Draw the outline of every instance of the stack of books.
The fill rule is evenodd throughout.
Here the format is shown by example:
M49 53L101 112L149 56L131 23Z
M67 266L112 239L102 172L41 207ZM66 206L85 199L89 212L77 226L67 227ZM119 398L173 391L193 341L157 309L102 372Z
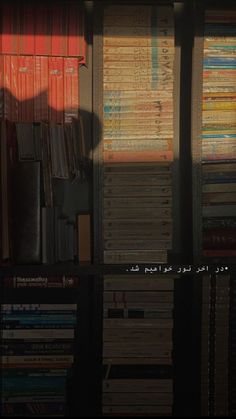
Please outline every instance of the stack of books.
M202 159L203 165L202 169L203 175L202 179L203 227L203 256L217 260L222 257L228 260L235 258L236 254L236 140L236 28L236 12L231 10L208 10L205 16L205 23L203 61L203 92L202 115Z
M103 414L109 416L113 415L132 416L171 416L173 403L173 329L174 277L170 275L163 277L147 278L143 276L121 276L104 276L104 284L103 305L104 309L103 322L103 362L104 366L103 389Z
M236 306L235 302L236 298L236 284L235 280L231 277L230 286L230 326L229 335L230 353L229 357L230 361L229 378L229 388L230 394L229 399L230 407L229 405L230 410L229 415L233 417L236 415L236 384L235 380L236 352L236 336L235 332L236 328Z
M2 389L1 396L2 416L65 416L66 408L66 391L68 370L72 367L74 359L74 335L76 326L77 304L57 304L50 303L46 304L2 304L1 332L2 338L1 381Z
M64 185L63 181L69 184L85 182L88 172L88 161L85 155L85 145L83 133L82 120L73 118L71 123L65 124L58 124L54 122L28 123L17 123L6 121L1 121L1 142L0 153L1 157L0 174L0 262L5 263L43 263L50 264L66 261L73 261L78 253L76 214L69 217L63 210L63 204L58 198L56 192L59 184Z
M230 365L230 353L229 338L230 328L229 324L230 306L230 280L229 275L203 276L202 301L202 323L201 358L201 394L202 416L229 416L229 383L230 369L233 365Z
M110 6L104 9L103 34L103 124L102 143L103 167L103 228L104 250L104 263L167 262L167 254L172 245L172 172L173 150L173 77L174 55L174 29L173 8L169 6Z

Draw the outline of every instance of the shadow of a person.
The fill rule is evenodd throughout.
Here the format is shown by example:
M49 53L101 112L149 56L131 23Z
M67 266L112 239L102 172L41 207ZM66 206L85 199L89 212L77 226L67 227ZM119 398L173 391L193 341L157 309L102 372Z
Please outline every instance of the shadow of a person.
M2 112L1 117L7 121L7 142L8 168L5 167L6 172L3 177L9 185L14 185L14 191L18 190L18 179L11 176L13 168L19 160L18 146L16 135L15 124L20 123L28 124L31 126L41 123L45 123L49 125L59 124L60 125L64 124L66 119L66 125L70 125L73 117L76 121L79 117L82 123L83 138L78 141L83 142L82 146L83 150L82 161L79 162L85 173L85 177L80 181L74 181L70 179L62 179L52 178L53 202L53 206L58 206L62 208L62 213L72 221L75 220L76 213L83 212L92 213L93 199L92 195L93 185L93 170L94 166L92 157L93 151L92 124L93 126L94 120L99 127L100 123L97 116L81 108L59 109L52 108L49 103L48 92L44 91L38 95L22 101L18 100L8 89L2 89L1 94L1 108ZM14 213L18 210L10 205L11 196L2 193L1 199L4 206L12 211L11 219L14 219ZM68 145L70 146L69 154L73 153L73 143ZM51 161L45 163L51 165ZM2 158L4 158L3 153L2 149Z

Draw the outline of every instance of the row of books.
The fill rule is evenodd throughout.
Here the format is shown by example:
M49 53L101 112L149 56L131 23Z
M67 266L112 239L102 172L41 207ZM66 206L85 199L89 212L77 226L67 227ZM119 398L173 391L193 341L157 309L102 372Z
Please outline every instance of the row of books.
M103 166L103 225L104 247L104 262L106 263L167 262L167 253L172 247L172 176L170 164L150 164L142 163L126 164L114 163Z
M205 16L203 63L203 92L202 115L202 214L204 219L203 224L203 256L217 260L221 258L234 260L236 253L236 230L235 225L236 203L236 178L235 174L236 164L236 87L235 79L236 73L236 48L235 41L236 31L235 27L236 19L235 11L230 10L207 10Z
M0 108L0 118L15 122L26 122L31 123L35 122L48 121L59 123L70 123L73 118L78 118L79 114L79 70L80 62L78 58L66 57L60 57L36 56L31 53L27 55L17 55L0 54L0 61L1 87L3 90L3 102ZM8 22L12 20L12 15Z
M102 230L104 246L103 259L105 263L167 262L167 254L172 245L172 172L173 150L173 77L174 55L174 25L173 10L171 6L126 5L114 6L104 8L103 27L103 107L102 122L103 126L102 147L103 164L102 171L103 196L102 203Z
M103 388L103 414L107 416L139 416L171 416L173 404L173 363L172 359L173 341L172 337L174 324L173 316L174 292L174 276L148 278L141 276L104 276L103 307L103 363L104 367Z
M2 250L2 257L7 254L8 249L8 256L4 260L13 262L17 264L38 263L52 264L57 262L70 261L74 261L78 254L78 217L74 222L64 215L60 207L49 207L43 206L41 191L41 176L42 174L40 161L32 162L20 162L14 168L14 178L12 186L10 190L11 206L7 215L9 218L9 224L2 224L2 238L4 238L4 234L8 233L8 240L5 246Z
M86 217L81 214L69 218L56 202L55 195L54 179L82 182L85 178L86 166L84 156L84 144L80 120L73 120L72 124L63 125L52 123L48 124L42 123L37 124L21 123L14 124L7 121L1 121L1 183L0 187L1 195L0 216L1 233L0 244L1 254L0 259L4 262L14 261L14 263L44 263L48 264L65 261L73 261L82 249L83 244L79 242L79 223L84 230L84 223L80 223L81 218ZM86 243L90 240L89 234L87 238Z
M226 275L218 275L214 276L203 276L202 296L201 353L201 390L202 416L229 416L230 408L229 404L230 384L230 369L232 365L230 363L230 356L231 350L229 342L230 321L229 317L230 309L230 278Z
M230 395L229 399L230 407L230 416L236 416L236 384L235 380L236 360L236 309L235 311L236 303L236 282L234 278L231 278L230 285L230 327L229 332L230 340L229 338L230 352L230 358L229 356L230 361L229 382Z
M68 373L74 361L74 342L77 317L77 304L60 304L48 303L46 304L2 304L1 309L1 410L2 416L35 416L39 417L58 416L65 416L67 409L67 397Z
M75 3L72 1L67 2L63 1L57 4L51 3L43 3L32 4L25 0L20 3L2 3L0 11L2 18L2 22L0 38L0 53L7 56L13 54L18 57L26 56L39 56L44 58L51 57L78 57L79 62L85 64L86 60L85 18L84 13L84 9L80 3ZM24 72L24 68L20 71Z

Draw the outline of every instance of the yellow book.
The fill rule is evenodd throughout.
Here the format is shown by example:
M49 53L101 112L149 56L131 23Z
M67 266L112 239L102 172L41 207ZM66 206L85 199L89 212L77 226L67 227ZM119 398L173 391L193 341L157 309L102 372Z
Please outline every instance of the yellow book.
M125 25L124 21L122 26L105 26L103 30L103 35L108 37L112 37L123 36L128 38L129 36L133 37L134 36L147 38L145 37L152 37L152 28L149 26L141 27L143 26L136 27L138 26L131 26ZM162 28L157 26L156 28L156 32L157 38L162 37L166 39L170 39L174 38L174 27L166 27Z
M236 102L230 102L232 101L227 102L223 102L223 101L218 102L214 101L216 102L204 102L202 108L204 110L236 110Z
M122 36L120 37L104 36L103 39L103 45L106 46L118 46L125 47L123 46L145 47L151 47L153 44L152 38L151 36L143 38L138 36L133 36L126 37ZM157 40L157 47L163 47L174 48L174 38L172 37L159 37Z

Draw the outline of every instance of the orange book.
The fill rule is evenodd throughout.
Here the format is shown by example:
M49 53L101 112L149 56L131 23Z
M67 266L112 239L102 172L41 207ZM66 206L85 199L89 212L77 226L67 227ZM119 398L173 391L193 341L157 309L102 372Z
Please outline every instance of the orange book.
M114 163L123 162L150 162L169 161L173 161L173 151L163 151L158 152L148 151L133 152L127 153L126 151L124 152L115 152L105 151L104 150L103 155L104 162L110 162L108 163L116 162Z

